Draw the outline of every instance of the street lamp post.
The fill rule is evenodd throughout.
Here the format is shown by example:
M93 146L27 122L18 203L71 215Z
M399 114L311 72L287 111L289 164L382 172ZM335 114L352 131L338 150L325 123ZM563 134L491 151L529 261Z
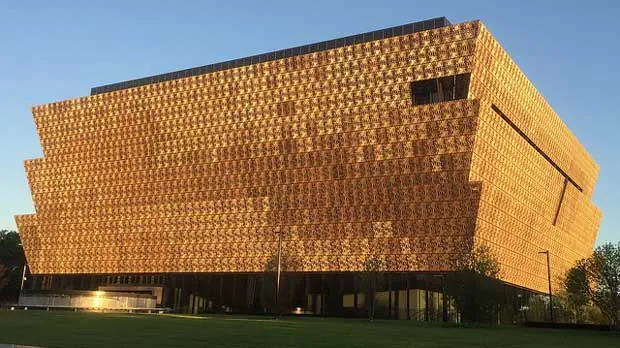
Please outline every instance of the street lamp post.
M548 281L549 302L549 310L552 324L554 321L553 307L552 298L551 277L550 268L550 254L549 250L545 250L547 251L542 251L538 253L541 254L546 254L547 265Z
M27 264L24 264L22 276L20 288L20 290L21 292L24 288L24 286L26 278L26 274Z
M279 297L280 287L281 265L281 253L282 235L282 231L275 232L278 236L277 262L277 267L276 288L276 319L279 315Z

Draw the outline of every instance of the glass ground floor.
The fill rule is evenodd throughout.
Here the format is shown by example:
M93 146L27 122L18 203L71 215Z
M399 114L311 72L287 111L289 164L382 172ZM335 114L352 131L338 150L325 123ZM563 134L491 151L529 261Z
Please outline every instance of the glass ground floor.
M446 293L443 273L381 273L369 280L368 273L354 272L336 273L282 273L277 297L277 278L275 273L251 273L221 274L205 273L80 275L32 275L26 287L30 290L94 290L110 292L132 292L157 296L157 306L181 313L223 313L305 315L367 317L369 313L372 294L375 293L375 317L427 321L459 321L459 316L452 300ZM530 297L539 295L505 284L505 300L501 310L506 321L514 321L528 302Z

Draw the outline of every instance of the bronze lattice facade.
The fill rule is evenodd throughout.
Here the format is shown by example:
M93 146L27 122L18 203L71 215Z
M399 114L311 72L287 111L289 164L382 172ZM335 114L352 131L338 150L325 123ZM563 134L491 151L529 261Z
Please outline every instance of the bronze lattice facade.
M546 291L546 264L540 250L550 250L554 277L592 250L602 213L590 202L599 169L596 163L479 20L455 25L444 23L430 27L391 29L369 39L345 38L325 46L276 54L261 61L248 60L205 71L193 69L180 75L98 89L90 96L34 107L33 113L44 157L26 161L25 166L37 214L16 216L31 272L38 274L128 274L206 272L261 272L277 251L277 233L281 233L288 272L359 272L368 257L380 257L393 272L451 271L455 259L473 245L488 244L500 259L505 282L538 291Z

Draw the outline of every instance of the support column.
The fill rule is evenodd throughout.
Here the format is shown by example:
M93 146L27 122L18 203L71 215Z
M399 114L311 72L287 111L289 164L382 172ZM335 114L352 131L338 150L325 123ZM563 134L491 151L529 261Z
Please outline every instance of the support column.
M424 274L423 279L424 288L425 298L425 306L424 317L425 321L429 321L429 301L428 284L426 280L426 276Z
M444 277L443 274L441 278L442 296L442 316L443 322L448 322L448 301L445 286Z
M387 274L387 278L388 302L388 318L392 318L393 306L393 300L391 284L391 278L390 274Z
M310 282L309 281L309 276L307 275L305 275L304 294L304 301L303 299L304 306L304 310L306 311L311 310L313 309L308 308L308 298Z
M406 300L407 316L407 320L411 320L410 307L410 278L409 274L406 274L406 295L407 299Z

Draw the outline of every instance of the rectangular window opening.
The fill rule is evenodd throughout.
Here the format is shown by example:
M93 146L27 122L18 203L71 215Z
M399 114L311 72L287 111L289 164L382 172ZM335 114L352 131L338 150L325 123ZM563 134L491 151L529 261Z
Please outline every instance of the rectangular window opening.
M470 73L461 74L419 81L411 82L411 92L413 105L422 105L440 102L449 101L467 98L470 78Z

